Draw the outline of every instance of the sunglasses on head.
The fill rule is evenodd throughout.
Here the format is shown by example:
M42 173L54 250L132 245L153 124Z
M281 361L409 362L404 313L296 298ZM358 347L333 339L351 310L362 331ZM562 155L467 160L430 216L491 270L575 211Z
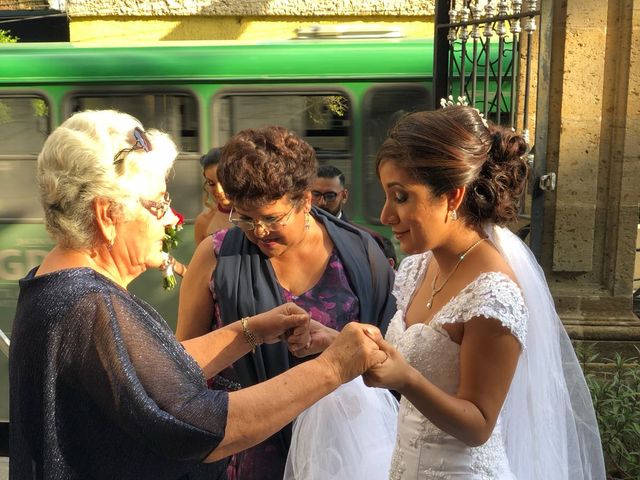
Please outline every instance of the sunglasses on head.
M116 153L114 157L114 164L118 164L124 160L126 154L132 151L139 150L144 150L145 152L149 152L152 150L152 146L145 132L140 127L135 127L132 133L133 138L135 142L132 147L125 148Z

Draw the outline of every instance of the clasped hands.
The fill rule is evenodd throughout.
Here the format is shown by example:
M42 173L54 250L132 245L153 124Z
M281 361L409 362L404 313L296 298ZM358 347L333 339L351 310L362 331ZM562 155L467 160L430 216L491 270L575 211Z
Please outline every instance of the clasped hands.
M395 388L387 382L396 383L396 367L404 361L391 345L384 341L378 328L372 325L354 322L347 324L340 333L313 320L307 312L293 303L287 303L251 318L249 326L263 343L274 343L285 340L292 355L300 357L321 353L318 360L326 363L338 376L342 384L366 372L365 381L369 386L381 386ZM387 365L388 358L393 358L393 365Z

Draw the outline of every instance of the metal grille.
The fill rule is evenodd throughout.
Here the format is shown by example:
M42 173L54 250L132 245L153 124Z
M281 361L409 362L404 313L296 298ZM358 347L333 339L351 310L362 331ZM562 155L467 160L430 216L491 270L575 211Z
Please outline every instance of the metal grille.
M496 123L520 129L527 140L530 134L529 115L531 96L532 55L537 27L536 19L540 14L535 0L438 0L436 15L436 37L435 82L436 98L465 97L469 103L479 109L485 117Z
M527 239L536 257L541 253L544 207L544 192L555 189L555 173L546 172L546 163L549 87L549 68L551 45L553 0L448 0L436 0L434 77L435 109L439 106L440 98L463 97L487 118L498 124L520 131L530 146L527 158L531 171L526 195L521 205L521 223L516 227L521 238Z

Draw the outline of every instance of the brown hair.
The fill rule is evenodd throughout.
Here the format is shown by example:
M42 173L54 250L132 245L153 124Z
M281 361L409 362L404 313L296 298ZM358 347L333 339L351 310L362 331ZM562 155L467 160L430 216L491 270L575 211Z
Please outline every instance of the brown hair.
M434 195L440 196L455 188L468 187L459 214L469 225L478 226L488 221L500 225L516 220L528 170L527 164L522 157L528 151L524 137L508 129L495 125L485 126L477 110L467 106L452 106L435 111L416 112L402 117L390 131L388 137L379 149L377 156L377 166L378 172L382 162L392 161L414 178L432 189Z
M220 162L218 168L218 176L226 195L232 203L252 203L263 204L275 201L287 195L290 200L295 202L301 199L315 177L317 169L317 162L314 149L294 133L276 125L259 129L246 129L232 137L222 149Z

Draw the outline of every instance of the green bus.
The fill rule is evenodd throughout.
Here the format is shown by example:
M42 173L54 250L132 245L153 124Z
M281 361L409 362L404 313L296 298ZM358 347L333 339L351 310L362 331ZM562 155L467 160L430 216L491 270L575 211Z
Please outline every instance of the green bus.
M5 44L0 49L0 328L10 337L18 291L18 281L53 247L43 225L35 174L36 158L48 134L74 111L113 108L135 115L146 126L167 131L177 143L180 153L168 186L176 208L187 220L176 257L187 263L194 249L192 222L202 208L202 180L198 158L211 147L223 145L230 136L245 128L276 124L294 130L315 148L320 164L333 164L344 171L351 196L346 209L353 220L388 234L377 219L384 199L374 169L376 150L396 118L406 112L433 108L432 76L433 40L379 39L373 40L302 40L246 44L234 42L188 42L153 44L146 46L85 46L66 44ZM173 326L177 315L177 290L163 291L160 272L148 271L133 283L130 289L157 308ZM8 357L0 352L0 421L8 420Z

